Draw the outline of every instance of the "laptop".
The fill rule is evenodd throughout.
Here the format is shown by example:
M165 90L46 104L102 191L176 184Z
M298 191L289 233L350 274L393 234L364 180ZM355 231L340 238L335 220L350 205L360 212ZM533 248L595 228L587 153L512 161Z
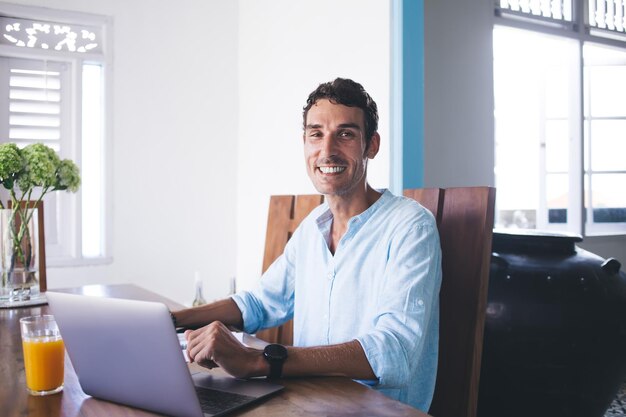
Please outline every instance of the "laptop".
M220 416L284 389L263 379L242 380L207 372L192 373L187 365L167 307L161 303L57 293L47 291L46 295L52 313L55 317L71 361L83 391L87 394L97 398L176 417Z

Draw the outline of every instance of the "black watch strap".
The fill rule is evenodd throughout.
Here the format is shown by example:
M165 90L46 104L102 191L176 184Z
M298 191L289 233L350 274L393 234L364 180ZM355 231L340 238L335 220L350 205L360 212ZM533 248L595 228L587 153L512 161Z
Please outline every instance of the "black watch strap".
M263 353L265 360L269 363L270 368L269 378L280 378L282 375L283 365L287 357L287 349L283 346L279 344L268 344L264 349Z

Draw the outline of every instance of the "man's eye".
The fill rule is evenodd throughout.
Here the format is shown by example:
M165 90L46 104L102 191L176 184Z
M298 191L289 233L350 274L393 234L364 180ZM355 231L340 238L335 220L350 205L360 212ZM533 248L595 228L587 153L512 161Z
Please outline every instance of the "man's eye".
M352 137L354 136L353 132L349 131L344 131L340 132L339 136L345 138Z

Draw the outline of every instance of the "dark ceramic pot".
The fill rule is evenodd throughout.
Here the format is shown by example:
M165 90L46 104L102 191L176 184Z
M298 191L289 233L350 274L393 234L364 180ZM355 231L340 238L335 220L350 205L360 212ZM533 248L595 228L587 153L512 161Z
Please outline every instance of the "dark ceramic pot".
M601 417L614 398L626 374L626 275L620 271L620 263L614 259L605 260L574 245L582 240L580 236L537 233L507 233L496 231L494 236L479 392L478 417L548 416L553 417Z

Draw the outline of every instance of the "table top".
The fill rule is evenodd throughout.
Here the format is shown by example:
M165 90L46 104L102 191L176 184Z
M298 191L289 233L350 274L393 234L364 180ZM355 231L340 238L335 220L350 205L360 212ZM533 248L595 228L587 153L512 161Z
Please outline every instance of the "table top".
M92 398L82 391L70 361L66 354L64 389L61 393L44 397L35 397L28 394L26 390L23 357L19 325L19 319L23 317L49 313L48 305L0 310L0 387L0 417L73 417L77 416L138 417L156 416L149 412ZM344 377L283 378L279 383L286 387L283 391L261 402L246 407L228 415L237 416L338 416L343 415L366 416L404 416L429 417L422 412ZM64 292L97 296L132 299L162 302L171 309L180 309L180 305L155 293L133 285L93 285L71 289L55 290ZM218 369L208 370L191 363L192 368L206 372L224 372Z

